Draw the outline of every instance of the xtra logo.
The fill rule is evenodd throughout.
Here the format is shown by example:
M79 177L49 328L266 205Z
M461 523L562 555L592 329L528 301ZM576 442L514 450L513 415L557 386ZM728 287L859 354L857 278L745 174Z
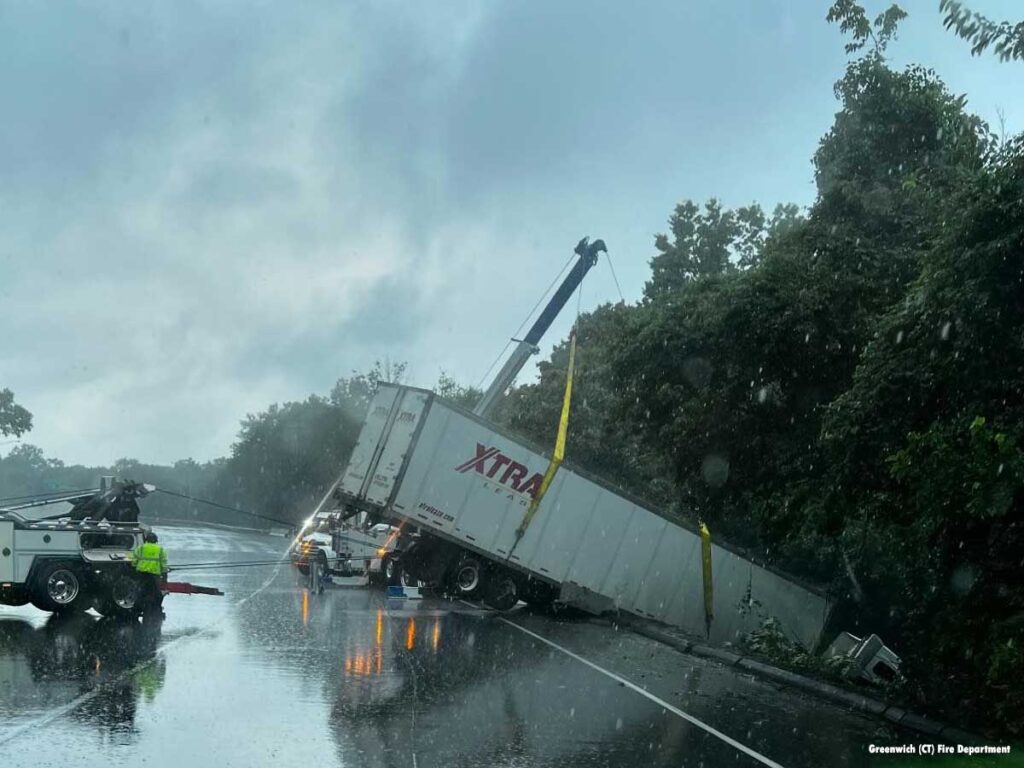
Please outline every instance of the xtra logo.
M542 473L535 473L528 477L530 471L526 466L514 461L495 447L487 447L477 442L475 457L455 467L456 472L466 473L471 470L508 487L513 491L535 497L540 487L543 477Z

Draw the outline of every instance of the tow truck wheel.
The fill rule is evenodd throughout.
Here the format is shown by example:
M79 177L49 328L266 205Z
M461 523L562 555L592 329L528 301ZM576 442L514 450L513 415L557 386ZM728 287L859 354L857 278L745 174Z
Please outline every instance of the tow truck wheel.
M101 593L94 605L95 610L103 616L108 617L133 618L141 611L142 586L133 575L124 574L115 577L106 585L106 589Z
M517 582L511 575L503 573L493 574L489 581L484 599L485 603L496 610L505 611L515 606L519 599L519 591Z
M36 575L30 597L32 604L41 610L58 613L69 613L87 609L89 601L84 580L80 571L72 565L64 562L44 563Z

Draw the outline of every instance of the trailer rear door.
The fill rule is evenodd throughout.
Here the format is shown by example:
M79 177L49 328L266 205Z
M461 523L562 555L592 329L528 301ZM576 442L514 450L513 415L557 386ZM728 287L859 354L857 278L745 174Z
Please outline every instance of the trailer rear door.
M393 408L400 392L394 388L381 386L378 390L369 408L362 428L339 485L339 490L349 496L359 499L365 498L366 488L372 478L372 472L381 451L392 416Z
M383 507L388 505L404 470L405 460L412 448L415 436L426 413L432 393L411 389L396 390L397 394L392 408L391 423L373 470L373 475L365 493L366 501Z

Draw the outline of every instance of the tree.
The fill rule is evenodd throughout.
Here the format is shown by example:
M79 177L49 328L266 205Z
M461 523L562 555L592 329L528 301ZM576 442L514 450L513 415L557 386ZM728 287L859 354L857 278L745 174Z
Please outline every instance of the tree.
M755 266L768 239L785 233L801 220L799 209L793 204L777 206L769 220L757 203L734 210L723 209L719 201L712 199L705 203L703 211L692 201L686 200L678 204L669 220L672 239L662 233L655 237L655 248L660 252L651 259L652 277L645 287L645 298L652 300L675 296L690 283L702 277L716 276Z
M657 450L644 442L642 430L622 419L621 393L616 390L613 374L613 350L624 343L631 328L631 318L639 309L620 303L605 305L580 316L577 325L577 355L566 454L568 462L594 473L652 501L667 502L671 499L669 482ZM541 451L550 452L556 435L564 396L570 343L566 340L556 346L548 360L539 364L539 381L514 388L497 409L496 419L533 442Z
M869 22L864 8L852 0L835 0L826 17L827 21L831 23L839 22L841 31L850 34L852 40L845 45L845 52L850 53L860 51L871 41L872 49L868 54L873 58L881 58L890 42L895 36L899 22L908 15L895 3L876 18L873 23Z
M945 14L943 21L945 28L954 30L959 37L972 44L971 55L979 55L992 46L1001 61L1018 60L1024 61L1024 21L1012 26L1009 22L995 23L977 12L973 12L956 0L940 0L940 12Z
M332 405L342 409L349 415L361 421L380 383L399 383L404 379L407 366L405 362L393 363L387 359L383 362L377 360L368 372L362 373L353 372L348 378L342 378L337 381L329 396L329 400Z
M7 388L2 388L0 392L0 435L19 437L32 429L32 416L30 412L15 402L13 392Z
M354 447L366 413L380 383L400 381L404 376L406 363L377 362L369 371L339 379L327 397L312 395L303 401L272 405L264 411L246 416L228 459L220 466L210 488L214 500L272 518L297 522L306 516L341 471ZM234 515L234 522L252 524L252 519Z
M435 393L444 400L467 410L472 410L482 396L482 392L475 387L462 385L442 370L434 389Z

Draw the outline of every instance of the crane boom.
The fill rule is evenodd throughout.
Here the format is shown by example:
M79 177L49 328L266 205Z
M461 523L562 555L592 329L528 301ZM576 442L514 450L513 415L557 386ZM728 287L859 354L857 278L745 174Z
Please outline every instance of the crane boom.
M597 262L599 252L607 252L604 241L598 238L591 244L586 236L576 245L575 252L579 258L523 339L518 341L517 345L475 407L473 413L478 416L487 418L496 406L504 392L509 388L531 355L538 351L538 343L591 267Z

